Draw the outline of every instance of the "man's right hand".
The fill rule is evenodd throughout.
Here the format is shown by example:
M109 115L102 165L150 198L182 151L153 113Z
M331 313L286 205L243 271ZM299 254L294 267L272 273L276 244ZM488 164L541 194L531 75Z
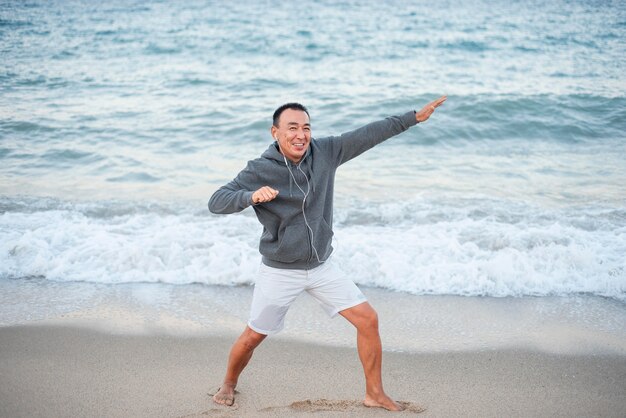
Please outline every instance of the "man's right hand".
M265 203L263 202L268 202L276 198L279 193L278 191L268 186L263 186L254 192L252 196L252 200L254 204Z

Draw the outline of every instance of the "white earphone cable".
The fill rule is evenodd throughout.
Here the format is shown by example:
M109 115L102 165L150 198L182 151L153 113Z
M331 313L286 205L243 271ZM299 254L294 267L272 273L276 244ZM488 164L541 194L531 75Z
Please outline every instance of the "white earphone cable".
M305 192L300 186L290 168L289 163L280 146L280 144L276 137L277 142L280 150L289 173L294 182L303 195L302 206L302 213L306 227L307 227L310 233L310 243L317 260L321 264L325 262L320 259L318 252L314 244L314 234L312 229L307 220L305 212L305 203L308 196L310 192L310 185L309 180L305 173L300 167L303 160L296 166L299 171L303 174L307 183L307 191Z

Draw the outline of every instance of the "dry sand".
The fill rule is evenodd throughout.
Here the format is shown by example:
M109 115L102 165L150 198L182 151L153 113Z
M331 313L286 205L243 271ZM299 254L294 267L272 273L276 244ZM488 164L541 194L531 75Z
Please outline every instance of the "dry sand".
M0 417L106 416L111 417L289 417L293 416L340 417L398 416L474 417L626 417L626 356L615 354L552 354L547 352L506 350L427 353L384 353L384 375L387 392L408 406L408 410L399 414L362 407L363 379L355 349L332 347L271 339L262 344L241 379L235 406L230 408L213 404L209 394L218 387L224 372L226 357L233 338L212 336L122 335L63 325L28 325L0 327Z

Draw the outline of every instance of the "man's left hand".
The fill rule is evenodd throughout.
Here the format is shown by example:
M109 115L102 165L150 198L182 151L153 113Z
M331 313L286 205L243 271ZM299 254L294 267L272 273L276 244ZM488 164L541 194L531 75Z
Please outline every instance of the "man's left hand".
M418 123L426 121L433 113L435 109L444 103L448 96L442 96L434 101L430 102L419 111L415 115L416 119Z

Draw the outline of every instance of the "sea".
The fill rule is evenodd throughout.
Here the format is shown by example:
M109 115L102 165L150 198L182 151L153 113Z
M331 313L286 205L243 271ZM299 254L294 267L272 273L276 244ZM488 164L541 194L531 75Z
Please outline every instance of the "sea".
M37 300L63 299L70 306L79 302L67 294L85 292L90 283L111 290L134 284L181 289L231 289L253 285L260 260L258 244L262 229L251 208L232 215L213 215L206 209L209 197L273 142L269 132L273 110L285 102L301 102L310 110L313 138L341 134L382 118L420 108L443 94L449 98L429 119L340 167L336 179L333 256L360 286L406 296L437 295L498 298L603 297L624 313L626 298L626 5L625 1L345 1L162 1L0 0L0 278L3 324L17 323L38 310L37 302L16 301L16 295L38 294Z

